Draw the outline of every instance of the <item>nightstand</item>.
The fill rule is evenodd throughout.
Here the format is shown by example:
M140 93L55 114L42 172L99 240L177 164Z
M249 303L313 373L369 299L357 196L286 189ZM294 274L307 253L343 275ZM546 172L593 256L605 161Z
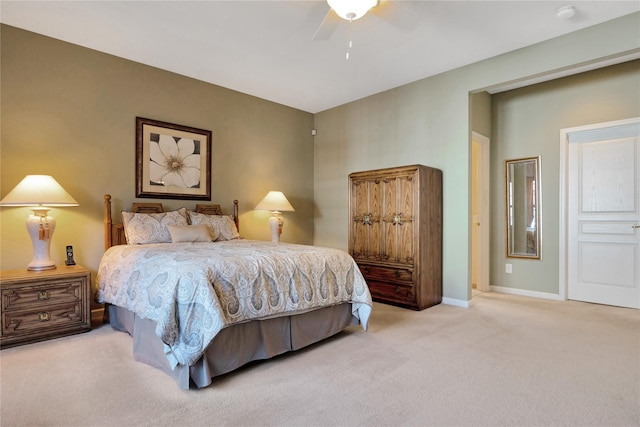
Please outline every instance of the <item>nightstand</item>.
M0 349L18 345L36 342L91 330L90 301L90 271L82 266L59 266L55 269L37 272L24 269L0 271L0 281L1 303L0 310L1 324Z

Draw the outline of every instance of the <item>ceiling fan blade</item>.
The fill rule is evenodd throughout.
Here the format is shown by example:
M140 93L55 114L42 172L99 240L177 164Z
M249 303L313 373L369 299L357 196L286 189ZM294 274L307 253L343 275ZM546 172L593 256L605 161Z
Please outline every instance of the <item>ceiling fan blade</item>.
M413 13L410 9L408 2L403 2L391 0L379 0L378 5L370 10L371 13L376 15L395 27L405 30L410 30L416 27L419 23L418 15Z
M329 9L322 22L316 31L312 39L314 41L320 41L329 39L341 21L341 18L332 10L334 9Z

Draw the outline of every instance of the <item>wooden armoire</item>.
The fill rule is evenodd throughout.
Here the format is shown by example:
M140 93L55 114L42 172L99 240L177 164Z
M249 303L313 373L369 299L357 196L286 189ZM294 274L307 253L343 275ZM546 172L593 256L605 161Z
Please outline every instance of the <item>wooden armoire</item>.
M352 173L349 177L350 190L349 205L350 216L349 235L349 252L357 263L369 286L374 301L420 310L440 303L442 299L442 171L422 165L407 166Z

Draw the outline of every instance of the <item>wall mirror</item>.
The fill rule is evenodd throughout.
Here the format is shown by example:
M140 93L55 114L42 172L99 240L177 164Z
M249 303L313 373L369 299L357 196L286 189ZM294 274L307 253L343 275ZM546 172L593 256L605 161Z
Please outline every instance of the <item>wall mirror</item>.
M525 158L505 161L506 195L506 223L507 227L506 238L507 257L540 259L541 249L540 233L541 229L541 188L540 157Z

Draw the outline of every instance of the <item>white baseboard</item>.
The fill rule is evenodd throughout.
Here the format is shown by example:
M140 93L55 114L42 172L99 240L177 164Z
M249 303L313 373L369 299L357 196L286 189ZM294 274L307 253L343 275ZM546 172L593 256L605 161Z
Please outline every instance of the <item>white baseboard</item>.
M462 300L444 297L442 299L442 304L450 305L464 308L468 308L470 307L471 301Z
M492 292L509 294L544 299L562 301L565 299L560 296L561 295L542 292L526 290L492 285L490 289Z

